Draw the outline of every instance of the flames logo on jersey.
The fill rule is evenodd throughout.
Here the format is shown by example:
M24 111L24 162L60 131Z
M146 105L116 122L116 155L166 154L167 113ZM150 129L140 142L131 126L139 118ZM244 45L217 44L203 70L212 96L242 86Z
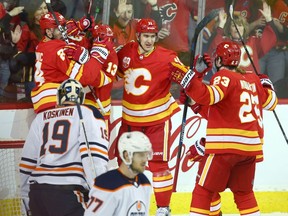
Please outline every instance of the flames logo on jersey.
M128 209L127 216L145 216L147 211L147 207L146 207L145 203L139 200L137 201L131 205L132 206Z
M123 67L126 68L128 68L130 63L131 59L130 57L124 57L123 60L122 64L123 62Z
M165 22L169 22L173 21L176 16L177 12L177 8L178 10L176 3L171 3L173 4L166 4L161 6L159 10L161 15L162 21L162 22L164 21Z

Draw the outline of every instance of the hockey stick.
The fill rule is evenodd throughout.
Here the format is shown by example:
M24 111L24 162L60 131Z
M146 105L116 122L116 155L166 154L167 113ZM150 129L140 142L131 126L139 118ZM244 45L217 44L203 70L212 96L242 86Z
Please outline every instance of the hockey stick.
M182 117L182 121L180 135L178 147L178 151L175 169L173 187L173 192L176 192L180 163L183 142L186 123L187 114L188 106L188 96L184 104L184 108ZM219 14L220 9L213 9L209 14L204 17L196 27L193 39L192 40L191 49L190 66L192 69L193 65L195 56L197 41L199 35L203 28Z
M259 72L257 70L253 60L248 50L241 34L240 33L238 28L234 20L233 15L233 6L234 0L233 2L230 6L229 11L230 17L237 32L237 34L238 34L242 44L253 68L256 74L259 75ZM285 132L282 126L277 114L275 110L272 111L275 117L278 124L283 135L287 145L288 145L288 140Z
M94 90L90 85L89 88L91 92L93 97L96 101L100 109L102 114L105 115L105 113L106 113L104 108L101 102L97 96L96 97L96 92ZM91 17L91 11L93 3L93 0L89 0L89 2L86 16L89 21L92 22Z
M46 6L47 4L48 9L51 13L53 17L54 18L58 28L62 35L62 36L64 39L67 45L69 42L68 37L65 30L64 29L61 25L55 14L55 13L51 5L51 0L45 0ZM94 98L100 109L102 114L104 115L106 113L101 102L90 85L88 86L92 94L92 95ZM92 7L92 2L91 5Z
M87 13L87 18L90 19L91 17L91 7L92 9L93 0L89 0L89 3Z
M98 20L97 19L97 17L100 12L100 5L99 7L100 3L100 0L96 0L95 9L94 21Z
M85 139L85 143L87 148L88 158L89 156L90 165L92 173L94 176L95 179L96 177L96 171L93 160L91 151L88 140L85 126L82 113L81 107L79 103L76 103L77 108L79 116L80 122L82 126L83 131Z

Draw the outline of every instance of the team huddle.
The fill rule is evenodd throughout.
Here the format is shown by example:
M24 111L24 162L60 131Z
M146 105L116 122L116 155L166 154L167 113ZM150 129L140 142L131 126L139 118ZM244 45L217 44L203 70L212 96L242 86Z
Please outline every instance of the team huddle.
M195 58L193 67L185 66L179 59L175 52L157 45L158 26L153 19L140 19L136 25L136 41L131 41L116 51L113 42L113 32L108 25L96 24L88 17L83 17L79 21L67 20L58 12L49 12L41 17L40 22L43 38L36 49L35 76L36 86L31 93L34 109L37 114L32 124L24 145L20 165L21 187L24 211L34 216L63 215L75 216L84 215L118 216L149 215L150 199L153 189L157 207L156 216L171 216L170 202L173 190L173 179L169 165L171 140L172 116L181 110L170 92L172 82L178 83L181 88L180 102L184 103L189 98L189 107L207 120L206 137L190 147L188 152L190 159L199 162L198 174L195 183L190 208L190 216L209 215L221 215L220 193L228 187L233 193L235 201L241 215L261 215L253 190L253 182L257 160L263 153L262 149L264 132L263 125L263 110L274 110L277 104L277 98L272 83L267 76L243 70L239 67L241 52L239 45L232 41L224 41L218 44L213 59L207 54ZM124 79L122 106L122 119L115 150L118 168L108 171L108 156L110 131L111 93L113 82ZM217 71L212 77L209 84L202 83L204 75L212 69L213 64ZM152 174L152 184L143 173L147 166ZM65 32L58 30L58 22L65 28Z

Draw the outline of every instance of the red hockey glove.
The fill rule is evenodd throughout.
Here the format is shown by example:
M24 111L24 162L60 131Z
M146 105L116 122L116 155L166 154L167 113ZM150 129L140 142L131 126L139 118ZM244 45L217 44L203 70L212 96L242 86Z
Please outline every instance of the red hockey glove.
M263 87L268 88L269 88L274 91L274 87L272 82L267 75L263 74L259 74L260 81Z
M109 38L105 38L105 39L100 41L97 39L94 40L91 51L90 50L91 57L96 58L99 62L103 64L106 60L110 52L113 48L113 43L111 39Z
M93 28L94 24L93 20L95 19L91 18L93 19L89 19L85 16L83 17L78 21L76 22L78 27L81 32L87 31L88 29Z
M186 153L186 156L187 154L189 160L192 161L193 161L197 162L201 160L205 153L205 145L206 139L202 137L201 139L196 141L194 145L192 145Z
M174 62L170 62L172 63L169 63L171 75L171 79L175 82L181 85L184 89L190 84L190 80L194 77L195 73L186 66L182 64Z
M66 29L67 35L68 37L72 36L76 36L79 35L80 31L77 25L75 20L73 19L71 19L67 21L66 24Z
M194 61L193 66L193 71L198 75L196 76L200 78L202 77L208 73L212 68L213 66L210 56L206 53L205 52L203 56L199 55L197 55Z
M75 21L74 19L71 19L66 22L66 26L67 36L74 36L74 37L89 29L91 25L91 21L87 18L86 17L82 17L79 21Z
M83 47L73 43L68 43L64 48L64 52L67 56L68 58L73 60L76 61L81 64L85 64L89 59L90 58L88 50Z
M192 110L195 114L199 113L200 109L201 109L201 105L197 103L192 99L188 96L187 96L184 89L183 88L180 92L180 94L179 99L180 103L185 104L186 98L188 97L188 105Z

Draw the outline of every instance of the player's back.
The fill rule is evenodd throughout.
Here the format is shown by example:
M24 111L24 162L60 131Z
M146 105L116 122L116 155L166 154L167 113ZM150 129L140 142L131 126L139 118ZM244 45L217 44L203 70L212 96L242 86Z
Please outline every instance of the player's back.
M37 160L36 168L32 172L30 181L35 181L39 183L54 184L59 184L63 185L70 184L87 185L80 154L81 148L86 148L85 141L85 134L83 134L82 126L79 117L77 106L66 106L66 107L51 109L38 114L32 123L28 136L24 145L23 156L24 159L21 163L28 165L29 163L29 158L33 160ZM95 124L95 130L100 131L103 126L105 129L105 121L99 116L99 121L91 121L98 117L94 115L91 109L85 106L81 106L84 122L88 124L91 122ZM101 133L96 136L88 136L89 142L96 143L102 143ZM64 175L68 178L63 178Z
M258 122L263 120L259 110L263 108L259 102L258 95L259 81L257 82L240 73L233 72L226 70L220 70L212 77L211 82L216 88L219 95L215 97L215 100L222 99L210 106L209 111L207 129L206 147L207 153L234 153L252 155L262 154L262 147L258 127Z

